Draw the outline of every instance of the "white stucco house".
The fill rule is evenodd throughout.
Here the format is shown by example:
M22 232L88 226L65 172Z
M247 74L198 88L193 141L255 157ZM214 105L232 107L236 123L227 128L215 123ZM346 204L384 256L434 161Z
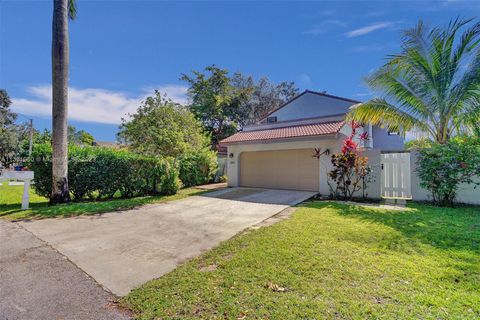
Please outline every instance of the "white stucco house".
M267 116L257 124L243 128L243 130L221 141L220 144L227 147L227 165L228 185L232 187L238 186L315 191L325 195L329 194L329 187L327 183L327 173L331 168L330 155L324 155L319 159L313 156L316 148L321 148L322 152L328 149L330 154L340 152L343 141L350 133L350 127L343 122L350 107L361 102L355 100L307 90L295 97ZM404 141L402 136L377 127L367 126L362 129L368 132L370 138L363 146L367 154L378 154L382 151L396 151L403 150ZM380 196L380 190L371 190L372 196Z

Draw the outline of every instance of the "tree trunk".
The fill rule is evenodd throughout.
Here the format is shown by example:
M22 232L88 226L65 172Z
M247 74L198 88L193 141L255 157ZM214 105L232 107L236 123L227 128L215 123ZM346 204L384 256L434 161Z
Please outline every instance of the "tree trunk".
M54 6L52 30L52 133L52 191L50 201L52 204L66 202L70 200L68 185L68 159L67 136L68 87L69 49L68 26L68 0L54 0Z

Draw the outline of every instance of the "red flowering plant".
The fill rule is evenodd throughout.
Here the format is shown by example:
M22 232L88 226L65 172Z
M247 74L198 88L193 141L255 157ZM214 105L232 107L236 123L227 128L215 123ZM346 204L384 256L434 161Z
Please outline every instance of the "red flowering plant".
M350 200L353 198L355 193L361 190L363 198L366 198L365 188L371 179L371 168L368 162L368 157L360 155L358 143L354 140L358 136L358 141L362 142L369 139L367 132L359 133L358 130L362 126L352 120L349 124L352 133L343 142L341 152L333 155L331 159L333 168L328 174L330 190L333 198L337 199Z

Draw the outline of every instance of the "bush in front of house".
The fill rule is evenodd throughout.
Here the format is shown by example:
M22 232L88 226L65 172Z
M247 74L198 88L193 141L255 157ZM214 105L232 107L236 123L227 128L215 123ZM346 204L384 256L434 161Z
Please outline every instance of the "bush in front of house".
M480 138L472 137L458 137L449 140L446 144L433 144L430 148L420 149L419 165L417 172L421 180L420 185L431 192L434 202L439 205L444 206L453 206L458 189L461 184L469 184L476 188L480 185Z
M184 154L178 158L179 177L183 184L186 187L204 184L211 182L214 178L218 167L218 163L216 153L208 148L195 152L189 152Z
M158 194L174 194L181 186L178 176L178 172L171 159L163 159L142 156L123 150L117 150L109 148L69 146L69 165L68 169L69 187L73 200L78 201L89 198L102 199L108 199L117 196L125 198ZM35 173L35 191L42 196L49 197L51 190L51 146L47 144L35 145L29 165Z
M331 192L331 197L335 199L348 200L352 200L357 192L363 190L363 199L368 195L365 192L367 185L371 179L371 168L368 162L368 157L359 155L358 144L354 141L357 135L359 140L362 141L369 139L367 133L359 134L357 131L361 126L353 121L349 125L351 128L351 135L344 140L341 152L332 155L331 160L333 168L328 174L329 181L328 182Z

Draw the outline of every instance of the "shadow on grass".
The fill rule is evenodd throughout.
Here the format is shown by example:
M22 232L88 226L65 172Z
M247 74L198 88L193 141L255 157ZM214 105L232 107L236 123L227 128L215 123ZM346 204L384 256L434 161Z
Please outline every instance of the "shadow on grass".
M160 203L168 201L176 200L195 195L200 195L209 192L209 191L192 188L181 189L177 194L168 196L152 196L123 199L116 199L97 201L76 202L51 206L46 202L36 202L30 203L30 210L20 210L20 204L0 204L0 216L10 220L16 220L37 219L59 217L69 217L73 216L97 214L116 211L123 211L149 204Z
M390 210L375 208L370 208L358 205L350 205L327 202L313 202L304 204L306 207L317 208L328 208L341 209L335 211L340 216L352 217L371 222L383 224L398 231L406 237L440 249L449 250L467 250L480 254L480 207L469 207L447 208L436 207L432 205L416 203L410 203L407 210Z

